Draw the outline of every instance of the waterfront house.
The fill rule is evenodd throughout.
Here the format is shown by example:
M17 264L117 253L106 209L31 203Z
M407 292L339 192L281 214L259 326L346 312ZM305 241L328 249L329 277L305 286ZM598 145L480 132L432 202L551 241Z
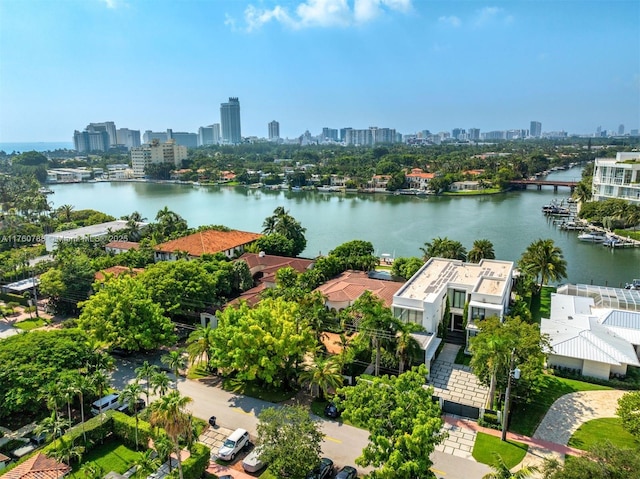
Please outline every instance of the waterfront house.
M289 257L274 255L268 255L263 252L257 253L244 253L238 259L238 261L245 261L255 282L265 283L268 287L272 287L276 285L276 272L282 268L289 267L300 273L307 271L313 267L314 261L309 259Z
M374 175L367 185L367 189L372 192L386 192L387 185L393 176L389 175Z
M222 253L229 258L234 258L244 253L245 248L262 236L261 234L234 230L222 231L224 230L208 229L180 238L163 243L154 247L155 251L155 261L172 261L184 256L191 258L198 258L205 254L211 254Z
M321 292L326 298L325 304L328 309L339 311L352 305L365 291L369 291L382 300L386 307L391 307L394 295L398 290L402 287L403 283L393 281L370 278L367 273L360 271L351 271L346 271L316 288L315 291Z
M565 285L551 296L550 318L543 318L541 324L541 332L549 336L551 348L548 352L547 363L549 367L572 370L584 376L607 379L613 376L625 376L628 366L640 366L639 356L640 350L640 291L604 287L589 285Z
M476 191L481 189L479 181L472 181L466 180L468 181L460 181L454 182L449 186L449 190L453 192L466 191Z
M469 344L469 339L477 334L478 330L475 322L494 315L502 320L508 308L515 275L513 262L483 259L478 263L468 263L458 260L439 258L431 258L393 295L392 308L395 316L406 322L413 322L422 326L427 333L438 333L441 324L448 324L447 331L448 339L456 338L460 344ZM449 318L444 317L448 301L449 307ZM467 316L463 317L466 309Z
M110 253L117 254L124 253L132 249L137 251L140 247L140 243L136 242L128 241L111 241L105 245L105 252Z
M125 234L119 232L128 228L128 222L123 220L114 220L116 221L107 222L74 229L51 233L43 235L46 249L49 252L56 250L58 242L95 242L106 238L110 241L124 239ZM140 229L148 224L139 222L137 224Z
M436 176L435 173L427 173L422 170L423 169L415 168L411 170L411 172L405 175L407 186L408 189L412 189L424 191L428 189L429 182Z
M597 201L613 198L622 199L636 205L640 206L640 152L618 152L615 158L596 158L595 163L592 183L593 199Z

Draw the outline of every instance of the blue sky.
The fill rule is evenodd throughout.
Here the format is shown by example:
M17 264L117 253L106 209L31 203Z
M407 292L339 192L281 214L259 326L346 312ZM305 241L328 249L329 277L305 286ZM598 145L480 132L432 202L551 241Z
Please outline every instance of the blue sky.
M542 121L543 131L563 130L573 133L593 133L598 126L610 130L624 124L627 132L640 127L640 3L636 0L572 1L288 0L145 0L0 0L0 141L70 141L75 128L81 130L90 122L115 121L117 126L143 130L197 131L197 127L219 122L219 105L233 95L240 98L243 135L267 136L267 122L278 119L282 136L294 137L308 129L314 135L324 127L392 127L405 134L427 129L433 132L475 127L484 131L529 127L530 120Z

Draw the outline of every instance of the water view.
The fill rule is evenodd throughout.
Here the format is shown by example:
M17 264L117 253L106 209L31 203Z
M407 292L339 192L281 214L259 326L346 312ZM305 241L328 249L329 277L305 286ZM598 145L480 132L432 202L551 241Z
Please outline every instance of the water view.
M92 208L119 217L137 210L151 221L164 205L183 216L191 226L219 224L236 229L259 232L263 221L277 206L284 206L305 227L308 244L303 256L311 257L321 254L346 241L360 239L372 242L378 254L386 253L396 256L421 256L420 246L438 236L458 240L469 250L474 240L485 238L493 242L497 259L518 260L526 247L537 238L551 238L562 250L568 263L568 282L619 286L640 276L640 248L612 250L601 245L579 242L576 231L560 231L541 211L541 207L554 199L567 199L570 190L561 188L556 194L551 187L489 196L457 197L420 197L379 194L350 194L309 192L271 191L241 187L216 187L168 184L101 182L52 186L55 193L49 197L54 205L71 204L77 209ZM578 168L551 174L548 178L577 180L581 176Z

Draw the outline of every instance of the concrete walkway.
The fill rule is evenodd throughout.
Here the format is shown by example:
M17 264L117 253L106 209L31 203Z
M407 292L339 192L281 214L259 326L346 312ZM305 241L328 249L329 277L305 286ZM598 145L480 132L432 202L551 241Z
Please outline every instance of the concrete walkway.
M586 391L567 394L555 401L548 411L533 435L534 439L563 445L567 445L574 432L585 422L595 419L616 416L617 401L626 392L619 390L603 390L599 391Z

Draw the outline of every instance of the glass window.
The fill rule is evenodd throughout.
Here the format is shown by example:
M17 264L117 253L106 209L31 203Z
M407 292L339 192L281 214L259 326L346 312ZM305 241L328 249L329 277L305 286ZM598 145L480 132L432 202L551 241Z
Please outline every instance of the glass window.
M484 308L480 308L472 307L471 309L472 319L475 320L481 320L485 319L486 315L486 311Z
M466 301L466 291L454 290L453 293L452 298L452 302L451 307L461 309L463 309Z

